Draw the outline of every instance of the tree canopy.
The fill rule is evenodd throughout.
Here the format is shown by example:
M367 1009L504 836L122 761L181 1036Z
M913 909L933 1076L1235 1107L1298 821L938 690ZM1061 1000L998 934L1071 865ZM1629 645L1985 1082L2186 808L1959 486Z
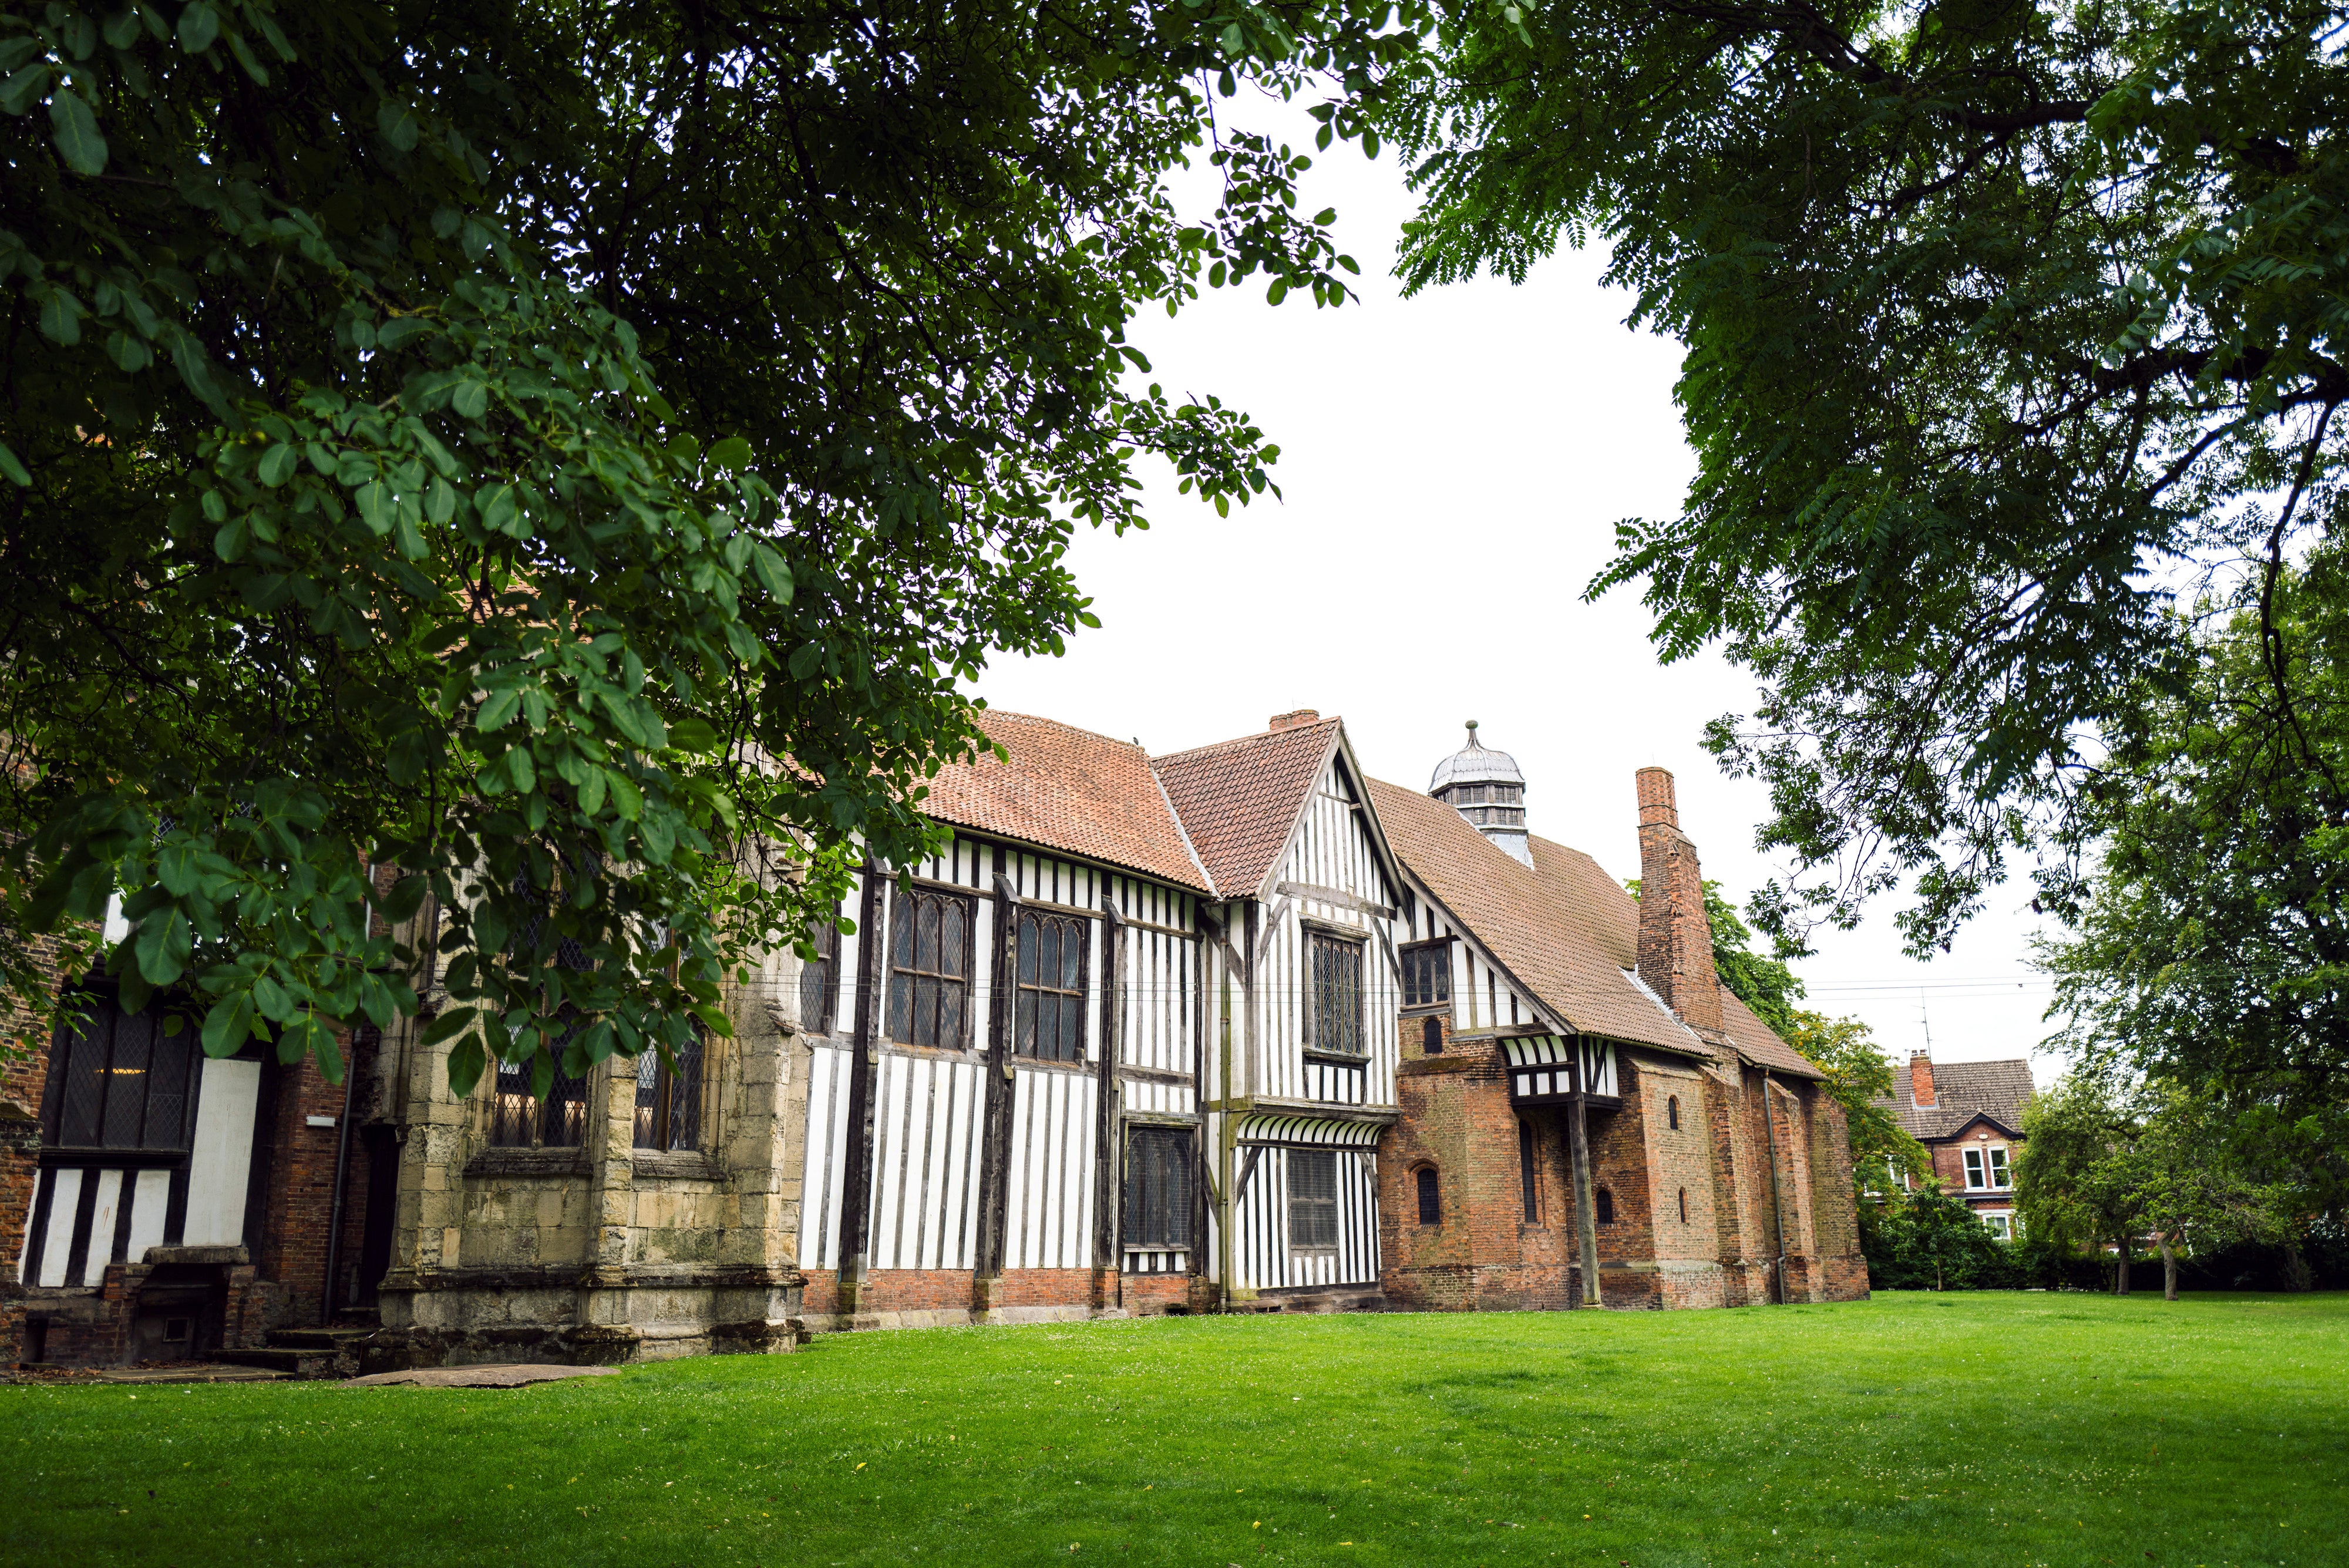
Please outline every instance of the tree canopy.
M1413 287L1492 270L1517 278L1562 240L1611 246L1609 279L1637 290L1635 317L1687 345L1678 393L1699 469L1679 515L1624 523L1619 556L1593 589L1641 582L1667 656L1717 641L1761 680L1759 709L1716 722L1708 741L1728 767L1765 780L1774 802L1764 846L1791 852L1798 873L1756 900L1764 929L1798 935L1812 919L1854 922L1864 898L1909 884L1904 934L1920 954L1942 945L2024 845L2042 847L2043 898L2075 898L2078 788L2104 730L2143 687L2181 691L2197 653L2168 591L2203 569L2261 621L2279 724L2293 701L2271 607L2275 576L2311 535L2333 527L2349 372L2336 341L2349 258L2343 11L2320 0L2051 0L1890 5L1876 0L1527 0L1501 8L1456 0L1439 8L1439 41L1379 99L1378 114L1411 155L1424 205L1402 254Z
M2349 843L2340 812L2349 758L2349 565L2333 544L2280 576L2268 623L2280 634L2271 645L2255 611L2197 631L2196 674L2181 692L2146 689L2122 711L2110 756L2085 796L2088 819L2100 833L2100 865L2074 929L2047 950L2066 1045L2090 1071L2135 1077L2217 1102L2238 1117L2236 1141L2273 1179L2295 1182L2308 1209L2336 1209L2349 1194ZM2283 649L2293 706L2288 720L2279 711L2269 660L2272 646Z
M1091 615L1061 559L1077 525L1140 526L1133 462L1156 455L1218 508L1266 493L1277 451L1240 412L1137 383L1133 314L1246 280L1337 304L1353 265L1296 202L1301 155L1217 123L1214 104L1238 85L1358 92L1410 38L1384 5L775 6L745 0L626 5L125 0L15 8L0 23L0 272L11 323L0 353L0 726L12 753L0 779L11 998L38 1008L42 933L85 933L119 891L132 933L111 961L130 1006L171 987L218 1054L257 1035L337 1069L329 1027L416 1007L378 917L439 909L430 973L451 998L431 1028L467 1087L490 1055L566 1068L725 1028L718 985L749 943L789 940L839 902L855 853L902 865L926 842L922 780L984 742L956 685L997 653L1053 651ZM1195 156L1221 171L1221 204L1196 219L1176 212L1166 179ZM1355 134L1353 110L1333 100L1331 134Z

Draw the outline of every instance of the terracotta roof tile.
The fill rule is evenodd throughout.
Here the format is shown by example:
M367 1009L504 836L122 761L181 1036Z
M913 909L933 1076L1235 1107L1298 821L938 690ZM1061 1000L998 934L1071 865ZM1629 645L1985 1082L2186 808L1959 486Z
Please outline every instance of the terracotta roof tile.
M1140 747L1035 716L985 709L978 714L981 729L1009 753L1008 763L989 757L941 768L920 808L934 819L1083 857L1206 893L1214 890Z
M1900 1071L1899 1096L1874 1102L1890 1111L1905 1128L1922 1142L1956 1136L1978 1115L1987 1115L2011 1132L2021 1133L2023 1107L2035 1090L2027 1058L1933 1064L1936 1105L1920 1107L1912 1103L1907 1072Z
M1417 792L1373 780L1369 786L1375 809L1399 857L1536 998L1578 1032L1693 1054L1712 1055L1713 1049L1624 974L1636 964L1637 904L1585 855L1537 837L1530 841L1537 866L1530 869L1486 840L1452 807Z
M1334 717L1154 758L1150 762L1216 889L1225 898L1257 897L1283 849L1335 742L1341 722Z

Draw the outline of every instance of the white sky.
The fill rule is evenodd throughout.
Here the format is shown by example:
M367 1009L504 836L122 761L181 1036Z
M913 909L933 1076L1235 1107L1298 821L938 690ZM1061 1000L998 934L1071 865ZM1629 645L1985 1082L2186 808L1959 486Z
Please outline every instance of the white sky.
M1569 253L1539 267L1522 288L1487 278L1403 300L1392 273L1395 236L1412 204L1391 153L1375 164L1340 146L1308 176L1304 204L1338 206L1340 243L1361 263L1361 306L1317 312L1302 296L1268 308L1260 283L1211 296L1175 319L1149 316L1134 335L1170 393L1214 394L1253 415L1283 453L1273 474L1287 494L1218 516L1149 468L1150 532L1080 537L1070 565L1104 625L1071 639L1065 658L1003 661L977 688L992 706L1032 712L1168 752L1262 730L1269 715L1302 706L1343 716L1356 751L1373 775L1423 790L1434 763L1461 745L1467 718L1525 769L1531 830L1588 852L1619 878L1639 875L1633 772L1652 763L1674 771L1683 826L1698 843L1704 869L1740 906L1774 868L1753 846L1768 805L1759 784L1725 779L1699 742L1708 719L1753 709L1753 682L1713 654L1661 667L1635 590L1585 605L1581 589L1611 556L1618 519L1672 514L1693 467L1671 398L1679 345L1625 328L1630 296L1599 287L1600 256ZM1815 1007L1861 1017L1899 1060L1927 1043L1944 1062L2023 1055L2044 1036L2047 983L2029 968L2027 885L2001 889L1948 956L1926 965L1903 958L1887 903L1856 933L1822 933L1817 955L1796 965ZM2061 1067L2044 1054L2033 1064L2043 1084Z

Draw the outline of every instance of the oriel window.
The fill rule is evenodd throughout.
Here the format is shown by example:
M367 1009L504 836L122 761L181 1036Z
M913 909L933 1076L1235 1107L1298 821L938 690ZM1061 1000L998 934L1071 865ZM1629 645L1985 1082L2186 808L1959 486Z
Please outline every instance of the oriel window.
M675 1049L675 1069L662 1060L657 1048L648 1047L637 1057L634 1147L643 1149L678 1151L699 1148L702 1107L705 1049L698 1033L685 1044Z
M1404 948L1401 953L1403 990L1403 1006L1410 1008L1447 1003L1451 996L1450 945L1448 940Z
M1089 920L1022 909L1018 919L1017 987L1013 1041L1016 1053L1045 1060L1076 1062L1084 1059L1084 975Z
M973 915L970 900L961 896L927 890L901 892L895 897L892 950L889 1038L903 1044L958 1047L965 1044L968 1026Z
M1193 1135L1187 1128L1136 1127L1130 1133L1124 1181L1122 1231L1124 1246L1130 1249L1181 1249L1189 1247L1193 1200Z
M1311 1002L1311 1047L1318 1052L1346 1055L1363 1055L1362 941L1316 932L1309 933Z
M1290 1150L1287 1154L1290 1245L1299 1249L1334 1249L1338 1241L1337 1196L1337 1156L1334 1150Z

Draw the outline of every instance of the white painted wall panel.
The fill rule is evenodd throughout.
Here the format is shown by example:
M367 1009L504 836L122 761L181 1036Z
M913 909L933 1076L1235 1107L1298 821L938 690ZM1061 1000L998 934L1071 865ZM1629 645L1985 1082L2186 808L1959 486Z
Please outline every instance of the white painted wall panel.
M49 1218L35 1282L41 1286L64 1286L74 1218L86 1172L78 1168L46 1170L41 1178L49 1187Z
M203 1062L182 1241L187 1246L242 1244L255 1118L261 1082L261 1063L251 1061L207 1059Z

